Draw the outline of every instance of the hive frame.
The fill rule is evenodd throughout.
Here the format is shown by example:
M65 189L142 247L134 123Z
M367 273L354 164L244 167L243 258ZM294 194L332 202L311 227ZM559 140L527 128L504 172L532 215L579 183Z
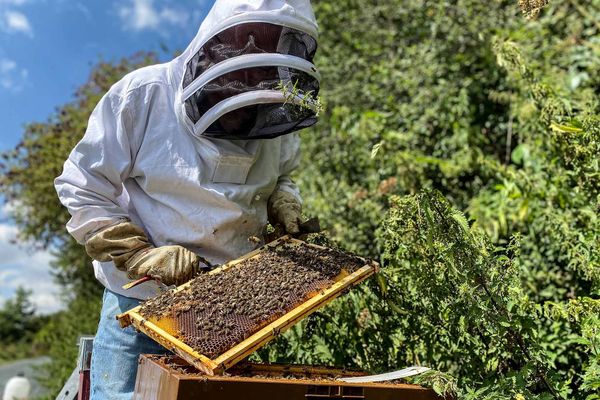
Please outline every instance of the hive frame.
M378 271L379 265L374 262L365 260L365 266L350 274L341 274L333 285L325 289L281 317L270 323L246 339L214 359L208 357L197 352L189 346L144 317L140 314L141 306L135 308L117 316L119 322L122 328L133 326L208 375L219 375L260 348L283 332L291 327L301 320L332 301L346 290L360 283ZM310 246L319 249L325 249L324 247L306 243L288 236L284 236L238 259L232 261L208 273L215 274L220 273L244 261L258 256L270 247L276 247L285 243L292 243ZM191 284L189 282L174 290L178 292L184 290Z

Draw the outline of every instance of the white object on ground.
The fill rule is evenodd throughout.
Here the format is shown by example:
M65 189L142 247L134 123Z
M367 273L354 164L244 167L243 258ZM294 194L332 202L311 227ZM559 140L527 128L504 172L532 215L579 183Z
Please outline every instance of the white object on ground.
M15 376L8 381L5 387L3 396L1 400L28 400L30 395L31 389L31 385L28 379L24 377L20 376Z

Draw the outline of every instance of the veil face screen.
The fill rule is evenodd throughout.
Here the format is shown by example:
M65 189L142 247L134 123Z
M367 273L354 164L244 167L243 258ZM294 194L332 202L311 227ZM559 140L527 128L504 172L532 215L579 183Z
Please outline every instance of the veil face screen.
M310 35L295 29L267 23L248 23L234 26L219 33L206 42L188 63L184 77L183 84L184 89L211 67L221 62L241 55L266 53L290 55L312 62L317 50L317 41Z
M309 108L285 102L273 104L260 104L261 91L283 90L304 98L308 101L317 97L320 88L318 79L308 73L289 66L254 66L226 72L209 82L185 100L185 113L195 125L212 109L224 101L245 93L254 92L258 95L256 104L248 105L224 113L200 135L205 136L231 139L270 138L279 136L314 125L317 119L314 111ZM281 54L301 58L311 63L317 50L317 42L312 36L298 30L277 25L264 23L248 23L234 26L219 33L206 42L188 63L184 77L183 88L187 87L209 69L226 60L249 54Z

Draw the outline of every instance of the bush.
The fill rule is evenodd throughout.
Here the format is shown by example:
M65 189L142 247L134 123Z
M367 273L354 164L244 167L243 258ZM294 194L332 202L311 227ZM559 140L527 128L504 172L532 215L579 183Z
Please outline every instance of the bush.
M546 8L538 20L527 21L520 16L516 3L499 1L384 2L318 1L316 6L322 29L320 66L327 82L321 96L328 109L317 128L304 136L305 166L299 175L308 214L319 214L328 224L329 236L341 246L382 261L385 277L339 301L259 354L264 359L326 363L360 367L377 372L419 363L454 374L464 398L561 398L594 399L598 390L597 306L600 241L598 180L600 173L597 157L600 147L597 89L600 85L599 28L599 2L563 2ZM464 210L469 217L463 219L457 210ZM421 214L432 209L430 218Z

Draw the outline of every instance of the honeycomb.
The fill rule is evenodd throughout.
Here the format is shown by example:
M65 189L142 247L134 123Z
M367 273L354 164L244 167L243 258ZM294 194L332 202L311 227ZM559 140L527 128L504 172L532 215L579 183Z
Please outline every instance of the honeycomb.
M201 353L211 358L215 358L251 335L303 303L322 290L332 285L335 281L320 280L309 284L306 289L288 298L280 310L261 319L242 314L221 312L215 309L199 313L192 309L178 313L176 309L173 316L177 323L178 335L187 344ZM224 328L220 330L208 329L197 324L216 317L223 321Z
M204 274L196 278L184 289L178 292L165 294L143 304L141 314L154 320L158 326L177 337L196 351L210 358L216 358L261 329L305 302L315 295L333 285L340 274L353 272L365 265L365 260L333 250L299 245L284 245L259 254L217 274Z

